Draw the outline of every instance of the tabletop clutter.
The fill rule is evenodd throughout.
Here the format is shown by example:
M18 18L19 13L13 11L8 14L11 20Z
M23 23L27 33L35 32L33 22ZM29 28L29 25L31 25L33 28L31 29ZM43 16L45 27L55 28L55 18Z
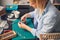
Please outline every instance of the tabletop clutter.
M9 32L7 29L9 28L9 24L8 24L7 20L2 20L1 18L4 14L5 16L6 11L4 7L2 6L0 6L0 40L10 39L16 36L16 33L15 32L11 30ZM7 33L3 33L4 30L7 30L8 31L4 31ZM17 14L19 13L15 11ZM18 17L16 16L15 14L16 18Z
M13 18L11 17L15 16L15 18L19 18L19 16L20 12L18 11L13 10L11 14L7 16L9 17L7 18Z
M16 10L14 10L10 13L9 14L7 20L12 21L17 20L15 19L19 18L20 14L20 12Z
M12 30L5 30L3 29L8 29L9 27L9 25L7 21L4 21L0 20L0 40L3 40L10 39L16 36L16 33ZM1 32L5 31L4 32L4 33Z
M4 7L2 6L0 6L0 35L2 33L3 29L7 29L8 28L8 24L7 21L3 21L1 18L1 16L3 16L6 12Z
M7 40L12 38L16 36L16 33L14 31L10 31L6 33L0 35L0 40L6 40L7 38Z
M5 7L1 6L0 7L0 16L4 16L2 15L6 14Z
M2 33L3 29L8 29L9 27L8 23L6 22L8 21L4 21L0 20L0 35Z

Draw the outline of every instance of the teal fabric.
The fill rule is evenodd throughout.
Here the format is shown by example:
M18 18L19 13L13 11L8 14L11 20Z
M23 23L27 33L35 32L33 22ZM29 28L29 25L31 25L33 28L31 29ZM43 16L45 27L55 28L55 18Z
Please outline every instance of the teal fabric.
M28 31L19 27L18 26L18 22L21 20L19 19L15 20L12 24L12 30L16 32L17 34L18 35L14 38L11 39L13 40L26 40L31 39L35 39L35 37ZM32 19L27 19L26 21L26 25L27 25L33 28L34 25L33 24L31 20Z

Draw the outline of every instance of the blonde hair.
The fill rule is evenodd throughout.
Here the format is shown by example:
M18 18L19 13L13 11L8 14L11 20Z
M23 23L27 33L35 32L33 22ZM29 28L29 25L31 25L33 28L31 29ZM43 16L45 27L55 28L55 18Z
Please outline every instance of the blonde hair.
M39 7L40 9L41 14L43 11L44 11L47 0L29 0L32 2L36 3L38 9Z

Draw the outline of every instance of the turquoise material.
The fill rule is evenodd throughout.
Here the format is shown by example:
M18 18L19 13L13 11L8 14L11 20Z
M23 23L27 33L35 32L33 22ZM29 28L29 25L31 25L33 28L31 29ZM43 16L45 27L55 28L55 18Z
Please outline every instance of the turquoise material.
M12 24L12 30L16 32L17 34L17 36L11 40L26 40L31 39L35 39L35 37L28 31L19 27L18 24L18 22L21 20L19 19L15 20ZM34 25L33 24L31 19L27 19L26 21L26 25L27 25L33 28Z
M17 10L18 9L18 5L6 5L6 10Z

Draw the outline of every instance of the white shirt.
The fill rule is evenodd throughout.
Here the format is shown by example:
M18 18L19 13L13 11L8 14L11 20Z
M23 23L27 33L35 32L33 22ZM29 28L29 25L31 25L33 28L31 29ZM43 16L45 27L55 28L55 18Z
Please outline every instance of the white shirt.
M34 18L34 26L37 27L37 29L34 28L32 28L31 34L32 33L34 36L37 36L39 38L40 34L42 34L42 33L49 33L49 32L60 32L60 27L59 27L60 25L59 24L60 23L59 21L60 21L60 13L58 12L57 8L55 8L55 6L52 5L49 0L49 3L47 5L43 13L42 13L42 15L38 15L39 12L38 9L35 9L35 11L29 13L33 19ZM59 22L59 23L58 22Z

